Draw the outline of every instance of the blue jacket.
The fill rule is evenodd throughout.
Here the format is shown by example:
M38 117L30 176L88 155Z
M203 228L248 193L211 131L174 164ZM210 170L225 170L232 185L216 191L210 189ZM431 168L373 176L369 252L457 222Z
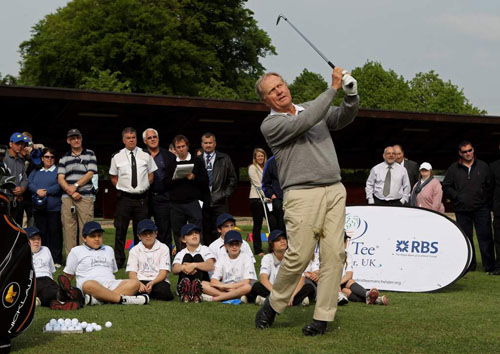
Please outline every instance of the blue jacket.
M28 188L34 195L38 189L46 189L48 198L47 201L47 211L61 211L61 201L62 191L57 181L57 167L54 166L53 171L43 171L39 169L33 170L29 176Z

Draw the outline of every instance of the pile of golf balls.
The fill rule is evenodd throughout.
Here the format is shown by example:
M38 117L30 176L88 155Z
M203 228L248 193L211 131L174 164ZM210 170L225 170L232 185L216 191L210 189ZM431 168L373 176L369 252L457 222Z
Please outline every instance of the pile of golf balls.
M97 332L102 330L102 326L94 322L93 323L81 322L76 318L71 319L67 318L65 319L61 318L57 319L52 318L49 322L45 324L44 329L45 332L75 333L92 332L96 331ZM112 327L112 323L108 321L104 326L108 328Z

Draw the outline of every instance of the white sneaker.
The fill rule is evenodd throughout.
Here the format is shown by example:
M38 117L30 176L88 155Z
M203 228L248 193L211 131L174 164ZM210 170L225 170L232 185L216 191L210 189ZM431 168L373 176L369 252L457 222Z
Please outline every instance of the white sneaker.
M340 306L348 304L349 301L347 297L342 291L338 292L338 305L340 305Z
M36 307L37 307L41 305L41 301L39 297L36 297Z
M56 263L54 264L54 265L56 269L58 269L63 265Z
M248 299L247 296L243 295L240 299L241 302L246 304L248 303Z
M98 300L92 296L88 294L85 294L85 306L101 305L105 304L104 303Z
M255 300L255 304L260 306L264 304L265 300L265 298L259 295L258 295Z
M149 295L145 294L140 294L142 295L132 296L126 296L122 295L121 298L121 304L126 305L144 305L149 303L150 299L149 300Z
M211 296L207 294L202 293L201 298L202 296L202 301L205 302L212 302L213 300L213 296Z
M305 297L302 301L302 306L308 306L310 303L310 301L308 297Z

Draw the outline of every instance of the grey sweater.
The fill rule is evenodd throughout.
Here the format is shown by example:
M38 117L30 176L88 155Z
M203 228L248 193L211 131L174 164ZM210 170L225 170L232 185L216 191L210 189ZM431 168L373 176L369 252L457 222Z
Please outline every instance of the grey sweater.
M292 189L304 189L333 184L341 181L340 169L334 145L329 130L337 130L341 129L353 121L358 113L359 96L345 96L343 103L340 107L330 106L337 92L334 88L330 88L311 101L299 105L306 109L295 116L283 113L268 115L264 120L261 126L261 131L276 158L280 183L284 191Z

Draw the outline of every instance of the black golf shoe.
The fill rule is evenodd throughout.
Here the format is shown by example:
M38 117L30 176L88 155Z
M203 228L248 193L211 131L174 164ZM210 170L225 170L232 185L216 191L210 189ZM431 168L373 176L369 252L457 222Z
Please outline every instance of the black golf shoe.
M268 297L260 308L256 314L255 322L256 328L261 329L265 329L270 327L273 323L276 315L276 311L273 310L271 306L269 301L269 297Z
M305 336L312 336L321 335L325 333L327 328L327 323L328 322L324 321L313 320L313 322L309 324L302 328L302 331Z

